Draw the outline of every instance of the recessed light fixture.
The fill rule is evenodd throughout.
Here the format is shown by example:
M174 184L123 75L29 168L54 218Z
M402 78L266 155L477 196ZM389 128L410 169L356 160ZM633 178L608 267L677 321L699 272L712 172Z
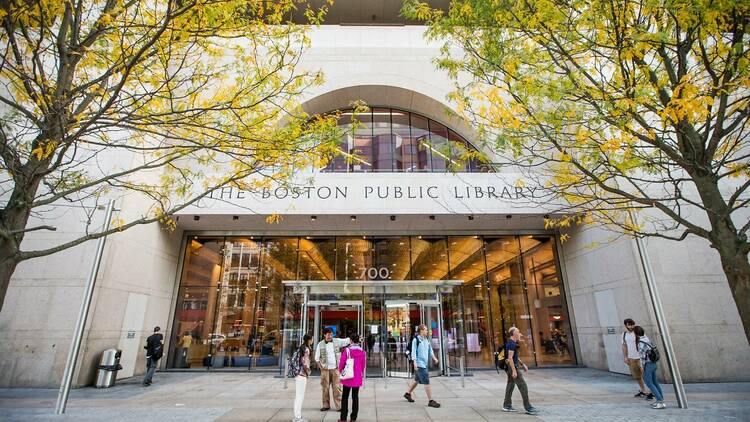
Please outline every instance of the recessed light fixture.
M311 221L315 221L317 218L317 216L313 215L311 215L310 218Z
M434 215L430 215L429 218L431 220L435 220L435 216Z
M351 221L356 221L357 217L356 215L351 215L350 217Z
M474 220L474 216L470 215L468 216L468 220Z
M236 215L235 214L232 218L233 221L237 221L239 218L240 217Z
M396 216L395 215L391 215L390 218L391 221L395 221L396 220Z
M506 219L511 219L512 217L512 215L508 214L507 216L506 214Z
M197 215L193 217L194 222L195 221L199 221L200 220L200 216L197 216Z

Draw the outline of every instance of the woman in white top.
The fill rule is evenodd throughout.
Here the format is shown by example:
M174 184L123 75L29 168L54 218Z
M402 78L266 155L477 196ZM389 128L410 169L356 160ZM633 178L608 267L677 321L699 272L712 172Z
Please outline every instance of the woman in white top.
M295 397L293 411L294 417L292 422L306 422L306 419L303 419L301 414L305 393L308 376L309 376L311 371L310 366L310 362L312 339L311 335L305 334L299 350L300 367L300 371L295 378Z
M646 385L656 398L656 402L652 404L652 408L657 409L664 409L666 406L663 400L663 394L662 389L658 381L656 373L658 367L656 362L651 361L649 352L654 348L649 338L646 336L642 327L637 326L632 330L636 336L636 342L642 365L644 369L643 380Z

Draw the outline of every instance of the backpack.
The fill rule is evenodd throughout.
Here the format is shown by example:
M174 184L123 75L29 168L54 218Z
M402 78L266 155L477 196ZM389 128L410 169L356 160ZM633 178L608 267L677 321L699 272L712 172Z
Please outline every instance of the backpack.
M505 344L498 347L495 353L495 366L498 373L502 370L505 371L507 368L507 354Z
M159 360L163 355L163 345L160 339L158 339L155 341L149 341L153 335L147 338L146 345L144 348L147 352L147 356L151 357L154 360Z
M654 363L658 362L660 359L660 354L659 350L655 346L650 343L642 341L639 342L642 343L648 346L650 349L646 352L646 356L648 360Z
M407 361L411 362L415 360L412 354L412 348L413 340L416 339L417 343L417 348L419 347L420 341L419 337L420 336L416 335L412 338L412 341L408 342L408 343L406 347L406 351L404 352L407 357Z
M157 344L154 344L151 356L153 360L159 360L163 355L163 345L160 340L155 343Z
M287 371L286 377L290 378L294 378L302 372L302 365L299 347L292 355L292 356L288 358Z

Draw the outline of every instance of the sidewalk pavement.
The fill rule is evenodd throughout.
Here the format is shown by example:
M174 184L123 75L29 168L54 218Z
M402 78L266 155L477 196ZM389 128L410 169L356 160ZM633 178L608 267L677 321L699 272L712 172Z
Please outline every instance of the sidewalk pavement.
M648 401L633 398L637 385L627 377L602 371L584 368L532 369L526 377L532 402L540 411L539 415L531 416L520 413L509 414L500 410L506 379L493 371L475 371L471 377L465 377L465 388L458 377L439 377L431 379L434 397L443 405L438 409L426 407L427 401L421 386L415 392L416 403L408 403L402 398L407 381L402 379L368 379L360 395L360 409L358 421L403 421L408 422L431 421L593 421L597 420L633 422L638 421L750 421L750 383L711 383L686 385L690 409L677 409L671 384L663 386L669 408L662 410L651 409ZM137 378L118 381L114 387L107 389L83 388L72 391L65 416L54 416L57 389L0 389L0 421L196 421L291 421L295 382L289 379L288 388L284 390L284 380L270 374L228 373L190 373L162 372L156 374L152 387L141 387ZM308 383L302 416L313 422L338 421L338 411L320 412L321 390L318 378L312 377ZM522 409L520 393L514 392L514 407Z

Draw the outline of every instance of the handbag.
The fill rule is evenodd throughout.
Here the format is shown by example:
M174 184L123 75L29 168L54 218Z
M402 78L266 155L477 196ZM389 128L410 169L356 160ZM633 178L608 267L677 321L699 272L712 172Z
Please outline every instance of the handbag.
M349 348L346 349L347 357L346 361L345 366L342 372L341 371L340 379L345 380L352 379L354 376L354 359L351 357Z

